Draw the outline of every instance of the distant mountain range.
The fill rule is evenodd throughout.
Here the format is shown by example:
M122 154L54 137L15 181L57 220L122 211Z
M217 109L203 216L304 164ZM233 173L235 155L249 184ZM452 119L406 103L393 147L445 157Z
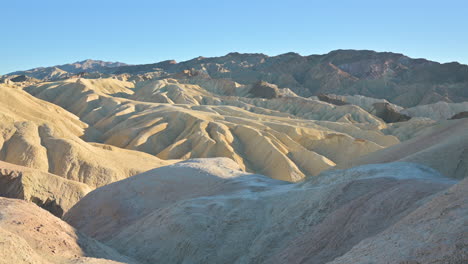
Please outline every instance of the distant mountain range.
M18 71L7 74L8 75L26 75L26 76L42 80L55 80L67 78L73 75L81 73L102 72L108 72L112 68L124 66L129 65L124 63L118 62L108 62L99 60L95 60L87 59L87 60L66 64L49 67L44 67L34 68L29 70L23 71Z
M275 84L280 88L289 88L299 95L306 97L319 94L360 95L386 99L393 103L406 107L443 101L448 102L459 102L468 101L468 66L456 62L443 64L423 59L412 59L402 54L387 52L378 52L366 50L336 50L324 55L302 56L296 53L288 53L272 57L262 54L252 54L230 53L224 56L207 58L201 57L178 63L174 61L164 61L152 64L136 65L128 65L118 62L108 62L88 60L71 64L15 72L10 74L28 76L43 80L54 80L66 78L81 72L88 73L97 73L101 76L118 75L122 74L139 75L152 74L158 78L162 78L188 70L194 74L199 74L214 79L230 79L242 84L252 84L261 80L270 83Z

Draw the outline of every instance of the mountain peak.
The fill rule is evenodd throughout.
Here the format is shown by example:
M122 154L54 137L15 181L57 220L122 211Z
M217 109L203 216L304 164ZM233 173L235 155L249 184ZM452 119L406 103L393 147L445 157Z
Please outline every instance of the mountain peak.
M93 66L110 67L114 67L124 66L129 65L121 62L111 62L99 60L87 59L85 60L76 62L71 64L77 66L79 68L85 68L83 69L89 68L93 68ZM70 64L66 64L64 65L60 65L63 66L70 65Z

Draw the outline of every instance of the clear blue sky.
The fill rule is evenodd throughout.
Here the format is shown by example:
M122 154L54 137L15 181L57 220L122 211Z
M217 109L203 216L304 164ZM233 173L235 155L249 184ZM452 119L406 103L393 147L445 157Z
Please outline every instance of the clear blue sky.
M83 60L88 58L124 62L133 64L150 63L168 59L180 61L199 56L220 56L233 51L244 52L259 52L272 55L293 51L303 55L320 54L336 49L368 49L403 53L412 57L421 57L442 62L457 61L468 64L468 0L387 0L321 0L291 0L287 1L239 0L224 1L200 0L187 1L183 0L151 1L134 0L130 1L84 0L77 1L33 0L0 0L0 74L42 66L49 66Z

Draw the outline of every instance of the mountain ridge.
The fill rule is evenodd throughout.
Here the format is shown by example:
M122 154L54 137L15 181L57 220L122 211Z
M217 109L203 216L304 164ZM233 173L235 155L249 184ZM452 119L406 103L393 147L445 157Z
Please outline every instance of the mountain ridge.
M91 72L94 71L102 70L105 68L110 68L123 66L128 64L121 62L114 62L99 60L89 59L85 59L85 60L62 64L60 65L49 66L41 67L37 67L26 70L22 70L16 71L6 74L7 75L25 75L31 77L35 77L33 74L42 71L48 71L56 68L69 73Z
M197 60L215 58L221 58L229 56L263 56L266 58L271 58L284 56L289 55L294 55L302 57L313 57L329 55L334 53L341 52L347 52L351 51L362 52L366 52L382 54L388 54L402 56L407 57L413 60L430 62L441 65L453 64L465 66L468 66L468 64L457 61L441 62L424 58L420 58L412 57L406 55L402 53L387 51L378 51L363 49L337 49L323 54L318 54L302 55L299 53L293 51L279 54L277 55L270 55L263 53L252 53L234 52L230 52L225 55L209 57L202 56L198 56L194 58L178 62L177 60L171 59L164 60L152 63L135 64L131 64L123 62L117 61L109 61L98 59L93 59L89 58L78 61L57 65L36 67L25 70L19 70L4 74L5 75L15 75L21 72L31 71L39 69L43 69L55 67L59 68L66 65L80 64L84 64L88 62L103 63L107 65L111 64L116 66L104 66L106 67L113 68L123 66L134 66L155 65L169 62L173 64L177 64Z
M241 84L250 85L260 81L265 81L283 88L288 88L300 96L307 97L320 94L359 95L388 100L392 103L407 107L435 103L441 101L452 103L468 101L468 65L461 64L456 62L446 63L440 63L420 58L414 59L400 53L384 52L379 52L368 50L336 50L322 55L313 55L303 56L297 53L291 52L275 56L270 56L260 53L243 53L233 52L217 57L198 57L190 60L179 62L168 60L150 64L128 65L121 63L111 63L100 61L84 61L72 64L14 72L38 79L50 81L65 79L80 74L87 74L86 78L98 78L127 75L142 76L147 79L164 78L187 71L197 75L202 75L212 79L228 79Z

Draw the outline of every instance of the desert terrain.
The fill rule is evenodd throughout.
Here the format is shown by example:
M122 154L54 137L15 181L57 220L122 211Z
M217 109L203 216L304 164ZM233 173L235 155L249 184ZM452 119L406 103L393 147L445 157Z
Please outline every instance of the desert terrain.
M91 60L13 72L0 77L0 264L117 263L147 264L160 263L289 263L336 264L340 263L459 264L468 262L468 65L409 58L403 54L362 50L336 50L327 54L303 56L293 52L279 55L232 53L219 57L199 57L183 62L169 61L139 65Z

